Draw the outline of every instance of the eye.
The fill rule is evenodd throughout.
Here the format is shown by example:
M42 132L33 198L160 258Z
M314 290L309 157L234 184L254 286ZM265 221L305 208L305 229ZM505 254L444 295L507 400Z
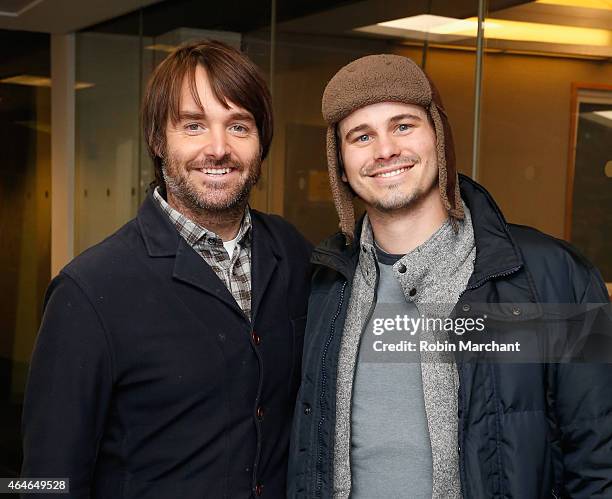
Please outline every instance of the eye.
M231 130L237 133L238 134L243 135L247 134L249 130L248 129L247 127L241 124L235 124L231 126Z
M202 129L202 125L199 123L190 123L186 125L185 126L185 130L187 130L189 132L196 132L201 130Z
M398 126L398 131L403 132L409 131L410 129L414 127L414 125L410 124L403 123Z
M356 140L359 142L367 142L370 138L370 136L366 134L365 134L358 136Z

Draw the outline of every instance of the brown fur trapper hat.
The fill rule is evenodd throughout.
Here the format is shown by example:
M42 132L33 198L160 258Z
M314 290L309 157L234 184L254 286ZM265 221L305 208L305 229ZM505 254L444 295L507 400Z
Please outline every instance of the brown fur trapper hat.
M434 85L421 68L408 58L396 55L383 54L363 57L352 62L340 69L327 85L322 98L322 114L328 125L327 136L327 153L330 182L333 198L340 220L340 228L347 238L347 242L351 242L354 236L355 215L353 205L353 193L349 186L342 181L336 130L337 124L354 111L362 107L381 102L399 102L421 106L427 111L433 123L436 137L440 195L450 217L463 220L464 214L460 196L455 160L454 146L450 126L439 95Z

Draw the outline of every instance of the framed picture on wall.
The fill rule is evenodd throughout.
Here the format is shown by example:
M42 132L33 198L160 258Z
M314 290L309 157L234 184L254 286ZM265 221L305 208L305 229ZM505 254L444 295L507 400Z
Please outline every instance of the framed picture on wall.
M608 286L608 293L612 295L612 85L581 83L573 83L571 94L571 111L565 227L565 238L575 246L592 262L599 268Z

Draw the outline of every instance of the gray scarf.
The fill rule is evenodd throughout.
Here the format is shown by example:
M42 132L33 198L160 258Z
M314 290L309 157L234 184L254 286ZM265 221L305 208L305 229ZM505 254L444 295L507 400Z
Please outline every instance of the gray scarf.
M458 229L455 233L450 218L424 243L401 258L393 267L407 300L412 301L421 314L430 317L447 317L463 292L472 273L476 250L470 212L464 204L465 219L458 222ZM351 404L354 375L358 353L360 337L368 319L368 313L374 301L377 272L372 229L366 214L361 235L359 264L354 279L338 360L334 454L334 498L348 498L351 490L350 448L351 444ZM433 458L433 488L432 499L447 499L462 498L459 473L457 432L458 428L457 409L458 375L452 354L441 352L421 353L421 367L425 407ZM433 332L425 332L421 339L433 340ZM435 339L445 341L438 331ZM399 274L398 269L405 266L406 270Z

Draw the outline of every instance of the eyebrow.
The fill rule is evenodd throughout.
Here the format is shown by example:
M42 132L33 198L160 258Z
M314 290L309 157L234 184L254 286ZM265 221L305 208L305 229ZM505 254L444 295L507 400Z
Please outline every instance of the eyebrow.
M396 122L401 121L407 119L411 119L416 120L423 121L423 118L417 115L409 113L405 113L403 114L397 115L393 117L388 121L392 122Z
M202 120L206 118L206 113L201 111L184 111L179 114L179 121L190 120ZM250 113L238 111L231 114L228 121L233 120L238 120L254 122L254 117Z
M254 122L255 120L251 113L243 111L238 111L233 113L229 116L230 120L249 121Z
M345 139L348 139L350 135L354 134L354 133L366 130L370 128L371 127L367 124L361 124L347 131L345 135Z
M409 119L414 120L423 121L423 118L417 115L409 113L405 113L397 115L390 118L388 122L395 123L404 120ZM345 133L345 139L348 139L350 135L354 134L354 133L363 131L369 129L370 125L364 123L352 128Z
M188 120L199 120L203 119L207 116L204 112L196 111L183 111L179 113L179 121Z

